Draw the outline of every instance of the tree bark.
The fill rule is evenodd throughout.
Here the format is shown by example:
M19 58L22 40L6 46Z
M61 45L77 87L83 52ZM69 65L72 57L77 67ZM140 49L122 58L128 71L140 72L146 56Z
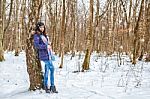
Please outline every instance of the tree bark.
M19 31L20 33L19 28L19 19L18 21L19 16L18 12L19 8L19 5L18 0L16 0L16 1L15 5L16 3L15 9L16 13L15 14L15 40L16 38L15 43L15 56L19 56Z
M146 22L146 26L145 37L145 41L144 44L145 42L144 47L144 51L148 53L147 54L146 61L149 62L150 62L150 37L149 39L150 35L150 1L147 0L146 5L147 3L146 10L146 15L145 13L146 19L145 18Z
M4 29L4 33L5 33L9 26L11 18L12 12L13 8L12 10L13 6L13 1L15 0L11 0L11 2L9 14L9 18L5 28Z
M32 33L31 33L34 28L34 27L37 22L39 18L39 14L41 6L42 0L34 0L33 2L32 0L31 13L29 14L30 16L29 15L28 31L28 37L26 41L26 58L27 66L27 70L29 74L30 82L30 88L28 89L33 90L40 89L43 87L42 76L43 78L42 74L41 65L40 60L39 60L37 51L34 49L33 42L33 37Z
M76 26L76 16L75 15L77 7L77 0L73 0L72 3L73 1L72 5L71 9L72 7L71 11L72 10L71 16L72 14L72 22L71 23L72 27L73 39L72 43L73 41L72 45L73 43L72 52L71 60L73 56L74 58L75 54L76 46L77 39Z
M139 43L138 45L139 40L138 42L139 39L138 34L139 26L140 18L141 20L143 6L144 0L142 0L141 3L140 9L137 22L136 21L136 25L134 29L134 36L133 49L133 57L132 64L136 64L136 59L138 55L137 55Z
M63 0L62 13L62 18L61 22L62 20L61 25L61 63L59 67L59 68L63 68L63 64L64 54L64 46L65 32L65 11L66 13L65 8L65 0Z
M93 2L94 4L93 0L90 0L90 9L89 22L88 31L87 42L86 47L87 45L86 52L86 53L83 64L82 65L82 71L87 70L89 70L90 59L92 48L93 41L92 43L93 39Z
M3 43L3 25L2 27L3 21L2 19L3 15L2 11L3 12L2 10L3 4L2 0L0 0L0 62L3 61L4 61L4 57L3 46L2 41Z

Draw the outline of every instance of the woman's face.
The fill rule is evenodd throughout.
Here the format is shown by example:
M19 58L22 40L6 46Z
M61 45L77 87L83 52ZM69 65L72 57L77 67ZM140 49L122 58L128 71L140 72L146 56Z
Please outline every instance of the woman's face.
M39 27L39 28L42 33L44 30L44 26L45 25Z

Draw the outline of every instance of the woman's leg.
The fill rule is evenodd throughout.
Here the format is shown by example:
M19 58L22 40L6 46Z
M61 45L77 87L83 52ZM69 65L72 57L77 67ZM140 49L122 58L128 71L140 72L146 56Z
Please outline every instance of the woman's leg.
M49 69L49 65L48 61L44 61L45 65L44 80L44 87L48 87L48 77Z
M54 82L54 66L51 60L49 61L50 65L49 63L50 75L50 79L51 83L50 90L52 93L58 93L58 91L56 89Z
M50 59L49 63L50 75L50 82L51 86L54 86L54 67L52 61Z
M44 61L45 65L45 69L44 78L44 88L46 92L46 93L50 93L50 91L48 87L48 79L49 67L49 61Z

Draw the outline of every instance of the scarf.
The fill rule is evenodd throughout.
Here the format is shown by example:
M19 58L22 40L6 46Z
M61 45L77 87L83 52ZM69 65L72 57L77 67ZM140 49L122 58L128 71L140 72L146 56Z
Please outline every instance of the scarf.
M48 42L47 38L43 35L40 35L40 36L42 40L47 46L48 55L50 60L55 61L55 58L53 54L52 49L49 49L48 46Z

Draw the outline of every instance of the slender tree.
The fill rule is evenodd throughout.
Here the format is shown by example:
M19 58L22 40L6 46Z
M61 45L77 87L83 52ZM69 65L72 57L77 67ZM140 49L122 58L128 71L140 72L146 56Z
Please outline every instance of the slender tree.
M0 62L4 60L4 56L3 47L2 40L3 42L3 25L2 27L3 22L2 17L3 17L3 13L1 12L3 12L2 8L3 6L3 2L2 1L4 0L0 0Z
M74 14L78 12L76 11L77 7L77 0L73 0L71 4L71 31L73 34L72 39L73 37L72 42L72 55L71 60L73 56L74 57L75 56L75 52L76 48L77 38L76 25L76 14Z
M144 51L148 53L147 54L146 61L150 61L150 37L149 39L150 35L150 16L149 18L150 14L150 1L149 0L145 0L147 1L144 3L148 5L145 5L145 11L146 9L145 14L146 19L145 17L146 25L145 38L144 47Z
M65 11L66 13L65 6L65 0L63 0L62 13L61 26L61 52L60 50L61 58L61 63L59 67L60 68L64 67L63 66L64 54L64 41L65 37L64 39L65 35Z
M138 43L139 39L138 32L139 28L139 24L142 14L143 6L144 0L141 1L140 9L137 21L136 20L136 24L134 30L134 35L133 48L133 57L132 64L136 64L136 58L138 57L137 52L138 54L138 47L136 46L140 45Z
M82 67L82 71L90 69L89 68L90 59L92 48L93 34L93 2L94 4L93 0L90 0L90 9L89 20L88 33L87 38L87 42L86 47L87 45L86 52L86 53Z
M5 28L4 29L4 35L9 26L11 18L13 8L13 4L14 0L11 0L10 7L9 16L8 21Z
M15 10L16 8L15 13L16 11L15 16L15 40L16 38L15 47L15 56L19 56L19 35L20 31L19 24L19 12L18 14L19 9L19 5L18 0L16 0L15 5L16 3Z
M2 11L3 15L2 13L3 17L2 15L3 25L2 23L3 30L3 34L5 34L4 31L6 18L6 0L3 0L3 6ZM4 40L4 35L3 38ZM3 45L3 47L4 47L4 46Z

